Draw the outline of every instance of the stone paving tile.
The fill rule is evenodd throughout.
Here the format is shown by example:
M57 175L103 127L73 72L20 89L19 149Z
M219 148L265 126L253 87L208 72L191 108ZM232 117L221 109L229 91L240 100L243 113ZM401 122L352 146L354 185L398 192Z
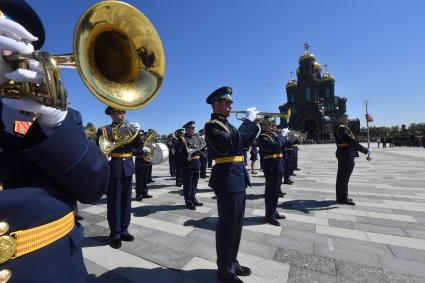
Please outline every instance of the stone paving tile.
M412 260L425 263L425 252L424 250L420 250L395 246L389 246L389 247L395 256L395 257L410 260Z
M403 259L401 258L388 257L384 257L381 259L382 265L384 270L387 270L395 273L399 273L407 275L412 275L418 277L423 277L423 281L425 282L425 263L416 261Z
M301 252L288 249L277 248L276 252L274 256L274 260L288 264L292 267L293 266L317 271L323 273L329 274L335 276L336 276L336 272L335 263L334 259L324 257L316 256L309 254Z
M378 225L374 225L362 223L353 223L352 225L352 229L365 231L368 232L373 232L398 236L408 236L404 229L396 227L391 227Z
M288 283L307 283L305 282L314 283L351 283L352 281L339 277L333 276L326 274L307 269L299 268L292 266L291 266L288 278Z
M116 273L100 266L93 262L87 259L84 260L87 269L90 271L86 279L86 283L131 283L131 281L124 278L120 276Z
M348 279L354 282L384 282L385 280L384 271L381 269L359 264L351 263L339 260L336 260L337 275Z

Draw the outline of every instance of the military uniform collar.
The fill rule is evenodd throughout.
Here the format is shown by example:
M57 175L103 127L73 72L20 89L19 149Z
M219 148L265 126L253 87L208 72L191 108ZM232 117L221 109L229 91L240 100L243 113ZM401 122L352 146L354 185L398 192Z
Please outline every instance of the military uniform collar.
M216 119L220 121L225 122L227 121L227 117L223 115L215 113L212 113L211 115L211 119Z

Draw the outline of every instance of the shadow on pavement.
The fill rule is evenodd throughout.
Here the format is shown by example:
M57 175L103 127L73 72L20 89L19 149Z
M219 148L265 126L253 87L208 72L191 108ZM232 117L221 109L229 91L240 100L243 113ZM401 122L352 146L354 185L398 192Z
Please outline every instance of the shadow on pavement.
M147 215L162 211L168 211L186 209L186 205L147 205L145 206L135 207L131 209L131 213L132 211L134 217L140 217L147 216Z
M216 270L212 269L197 269L188 271L165 268L150 268L119 267L106 272L98 276L95 274L89 274L86 279L86 283L119 283L142 282L169 283L199 282L208 283L214 283L218 282L216 275Z
M277 206L283 209L300 211L307 214L311 211L325 210L338 208L331 206L336 204L336 201L332 200L316 201L318 200L293 200L289 201L286 201Z

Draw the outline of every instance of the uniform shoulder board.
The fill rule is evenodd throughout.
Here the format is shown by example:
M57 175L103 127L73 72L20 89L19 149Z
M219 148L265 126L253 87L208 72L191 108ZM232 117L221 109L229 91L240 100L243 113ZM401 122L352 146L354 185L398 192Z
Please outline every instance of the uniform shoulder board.
M218 120L214 119L211 120L206 123L218 124L216 125L218 125L222 128L228 133L231 133L230 129L224 124Z

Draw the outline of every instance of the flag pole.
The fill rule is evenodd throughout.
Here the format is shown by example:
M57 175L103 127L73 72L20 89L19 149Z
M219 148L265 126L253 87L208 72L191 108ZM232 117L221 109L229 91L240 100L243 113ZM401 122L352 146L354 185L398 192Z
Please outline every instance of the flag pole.
M369 126L369 122L368 105L368 100L365 100L364 105L365 105L366 115L365 113L366 121L367 137L367 141L368 147L366 148L370 149L370 137ZM371 159L370 154L368 154L366 158L368 161L372 160L372 157Z

